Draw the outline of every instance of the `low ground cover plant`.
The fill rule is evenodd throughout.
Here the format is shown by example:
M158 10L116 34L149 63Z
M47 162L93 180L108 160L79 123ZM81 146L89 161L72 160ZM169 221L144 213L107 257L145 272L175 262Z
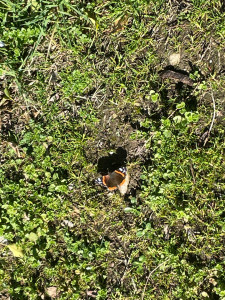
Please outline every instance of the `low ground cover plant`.
M225 61L224 54L225 10L223 1L143 1L47 1L5 1L0 4L0 79L0 124L1 128L0 153L0 261L0 299L122 299L221 299L225 298L224 279L224 210L225 168L224 151L224 75ZM111 169L126 166L131 177L127 193L123 198L118 192L112 193L95 185L95 179Z

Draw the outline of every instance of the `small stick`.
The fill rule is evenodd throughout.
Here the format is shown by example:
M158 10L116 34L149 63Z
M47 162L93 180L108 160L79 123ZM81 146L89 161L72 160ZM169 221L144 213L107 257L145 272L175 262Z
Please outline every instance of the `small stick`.
M170 259L168 257L165 261L160 264L154 269L150 272L148 278L147 278L145 286L141 297L141 300L145 299L144 298L145 293L148 282L152 274L161 266Z

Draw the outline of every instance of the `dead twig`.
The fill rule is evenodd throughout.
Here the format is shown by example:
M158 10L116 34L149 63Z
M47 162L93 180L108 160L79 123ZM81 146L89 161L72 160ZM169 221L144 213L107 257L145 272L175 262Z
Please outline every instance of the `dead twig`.
M143 300L145 295L146 288L149 280L151 276L155 271L169 260L169 259L168 257L165 261L160 264L154 269L150 272L146 281L143 292L141 298L141 300Z
M196 183L194 170L193 165L191 160L189 161L190 163L190 168L193 180L194 184Z

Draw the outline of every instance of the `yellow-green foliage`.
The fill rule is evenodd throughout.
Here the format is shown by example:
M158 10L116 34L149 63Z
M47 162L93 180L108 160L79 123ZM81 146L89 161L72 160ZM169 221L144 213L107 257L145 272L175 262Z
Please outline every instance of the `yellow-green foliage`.
M0 39L4 44L0 49L0 110L1 139L0 144L0 247L1 259L0 282L0 297L14 299L47 299L54 290L56 299L87 299L92 296L98 299L225 299L224 280L224 193L225 189L224 130L224 56L225 10L223 1L166 1L124 0L94 1L34 1L5 1L0 4ZM118 194L108 195L107 191L95 186L93 181L98 175L98 159L117 151L120 147L127 151L126 161L132 179L128 194L122 199ZM160 74L169 64L169 56L174 53L180 54L180 62L175 68L188 73L195 83L193 87L167 80L162 81Z

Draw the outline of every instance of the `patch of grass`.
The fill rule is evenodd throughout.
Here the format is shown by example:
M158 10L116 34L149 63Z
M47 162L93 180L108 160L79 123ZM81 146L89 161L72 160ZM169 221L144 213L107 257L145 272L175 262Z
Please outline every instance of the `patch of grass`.
M60 299L167 299L219 299L224 297L224 191L225 187L224 166L224 38L224 6L222 1L150 1L139 0L135 1L62 1L53 2L47 1L2 1L0 12L1 26L0 39L5 45L1 47L0 72L1 79L0 104L1 145L0 194L1 200L0 237L1 267L0 274L0 293L2 298L23 299L55 298ZM111 195L93 182L101 171L100 160L105 159L104 169L109 170L113 165L126 163L131 177L128 193L123 199L117 192ZM163 80L160 72L168 68L189 75L195 82L193 87L174 82L171 78ZM169 65L169 58L172 53L180 54L180 62L174 66ZM17 257L7 244L22 250L22 257Z

